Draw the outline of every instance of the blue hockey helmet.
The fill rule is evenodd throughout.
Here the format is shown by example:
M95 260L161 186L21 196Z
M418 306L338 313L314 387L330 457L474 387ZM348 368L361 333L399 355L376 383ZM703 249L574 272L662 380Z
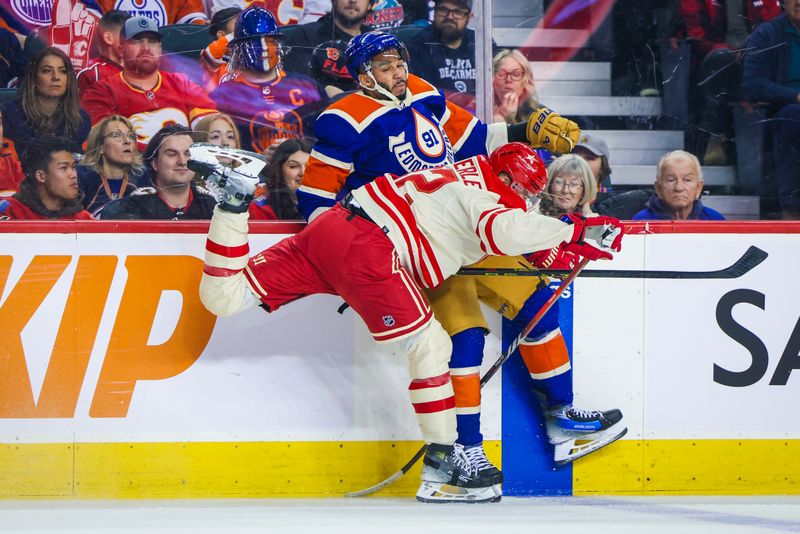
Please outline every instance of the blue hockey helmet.
M265 72L277 67L280 62L281 51L278 39L283 37L273 14L268 10L259 6L251 6L240 13L235 26L233 38L230 43L232 68L237 69L244 68L246 69Z
M353 79L358 81L358 75L360 70L368 70L370 60L375 56L387 50L394 49L398 51L405 62L409 63L409 54L404 44L393 35L385 32L376 30L364 33L354 37L350 40L345 50L346 62L348 71Z

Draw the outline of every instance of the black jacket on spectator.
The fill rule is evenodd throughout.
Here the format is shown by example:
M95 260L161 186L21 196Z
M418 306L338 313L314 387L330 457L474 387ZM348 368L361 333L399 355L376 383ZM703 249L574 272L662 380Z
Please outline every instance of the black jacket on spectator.
M475 56L475 32L471 29L467 29L461 44L458 49L451 49L439 40L432 25L415 34L405 43L409 51L410 59L410 71L434 85L447 94L464 92L475 95L476 83Z
M123 198L128 196L139 187L143 185L141 173L136 175L130 176L127 183L124 191L113 191L110 197L104 185L100 173L80 164L77 169L79 188L84 193L83 202L84 208L92 214L109 202L118 198ZM119 187L123 184L121 180L109 180L109 182Z
M351 36L334 25L332 13L327 13L315 22L282 29L286 35L282 42L285 54L282 61L283 65L286 70L303 74L307 74L312 64L312 54L315 47L332 40L341 40L348 44ZM361 33L371 30L368 26L361 25Z
M9 83L22 77L28 60L25 56L23 52L18 39L14 34L5 29L0 28L0 87L9 87Z
M101 220L192 220L212 219L213 210L217 203L211 195L191 185L191 195L188 206L178 209L172 208L163 201L154 188L141 188L130 196L110 202L94 215Z
M758 26L748 38L745 45L746 52L743 65L743 84L748 97L755 101L764 101L780 107L787 104L797 103L796 98L800 90L789 87L790 80L788 78L792 39L800 40L797 36L792 37L787 32L792 31L793 27L785 14ZM793 80L794 84L800 82L800 80Z
M38 132L27 119L21 104L17 99L2 104L2 118L5 138L12 142L18 157L22 160L27 145L45 134L67 137L73 141L71 151L75 153L81 153L83 144L86 140L91 128L90 117L84 110L80 109L81 123L76 134L72 136L66 135L64 121L57 125L53 131L47 132Z

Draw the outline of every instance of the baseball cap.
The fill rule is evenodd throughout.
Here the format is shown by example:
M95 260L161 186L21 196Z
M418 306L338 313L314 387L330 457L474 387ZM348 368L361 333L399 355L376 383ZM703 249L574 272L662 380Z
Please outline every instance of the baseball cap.
M473 0L448 0L450 1L464 5L465 7L471 11L472 11L473 5ZM445 0L435 0L433 4L437 4Z
M137 17L132 17L125 21L120 36L125 39L132 39L143 33L153 33L161 37L158 26L155 21L149 18L141 16L135 16Z
M609 159L609 149L607 144L603 139L598 136L589 134L583 134L580 138L576 146L584 148L596 156L603 156Z

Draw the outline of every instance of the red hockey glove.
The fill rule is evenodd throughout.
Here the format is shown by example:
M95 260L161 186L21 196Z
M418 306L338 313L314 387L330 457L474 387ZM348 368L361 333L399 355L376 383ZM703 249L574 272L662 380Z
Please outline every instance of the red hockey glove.
M585 218L576 213L563 215L561 220L573 224L575 228L571 240L564 246L564 250L569 251L592 260L603 259L612 259L611 251L620 251L623 229L619 220L612 217L600 216Z

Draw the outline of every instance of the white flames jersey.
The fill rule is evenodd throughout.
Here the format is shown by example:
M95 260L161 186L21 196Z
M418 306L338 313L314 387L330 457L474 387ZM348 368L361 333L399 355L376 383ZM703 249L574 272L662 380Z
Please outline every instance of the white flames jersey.
M550 248L570 239L574 230L571 226L554 218L508 206L515 203L504 200L514 193L494 175L484 156L478 156L455 163L454 167L423 170L400 177L383 176L353 191L353 197L378 226L382 227L394 244L403 265L412 275L420 286L431 288L436 286L463 266L475 263L487 255L517 255Z

